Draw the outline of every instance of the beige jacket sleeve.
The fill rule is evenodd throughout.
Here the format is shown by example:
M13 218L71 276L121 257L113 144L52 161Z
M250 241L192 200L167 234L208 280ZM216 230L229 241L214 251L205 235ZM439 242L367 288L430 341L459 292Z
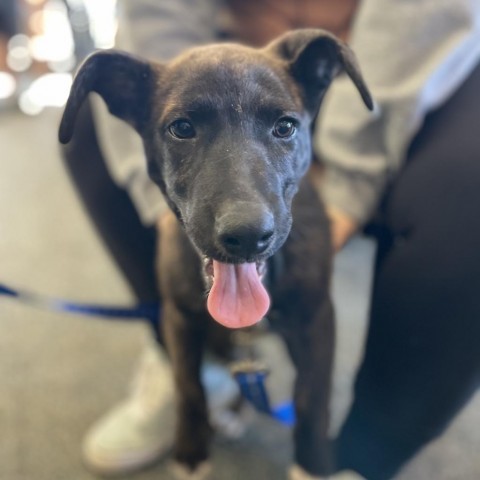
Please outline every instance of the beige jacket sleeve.
M355 19L350 44L357 55L366 80L377 104L373 113L366 110L350 81L344 76L334 82L325 99L314 143L316 151L325 164L326 170L322 193L327 204L347 214L359 224L365 223L373 214L387 184L401 167L411 140L420 128L426 114L446 101L467 77L480 60L480 0L363 0Z

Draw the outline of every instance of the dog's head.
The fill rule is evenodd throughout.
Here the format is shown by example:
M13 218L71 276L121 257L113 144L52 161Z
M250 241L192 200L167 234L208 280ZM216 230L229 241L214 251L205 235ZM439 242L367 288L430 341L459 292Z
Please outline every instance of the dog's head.
M238 45L224 44L194 48L168 63L154 63L117 51L101 51L90 56L81 67L74 81L60 128L60 141L65 144L72 136L77 113L88 92L95 91L103 97L111 113L131 124L143 138L150 176L159 185L195 247L206 260L206 271L211 278L215 278L209 299L209 308L214 318L229 326L245 326L259 320L268 307L268 298L259 280L264 261L278 250L288 236L291 225L291 201L311 161L311 127L324 93L335 76L343 70L349 75L368 107L372 109L372 101L351 50L329 33L321 30L298 30L287 34L260 50Z

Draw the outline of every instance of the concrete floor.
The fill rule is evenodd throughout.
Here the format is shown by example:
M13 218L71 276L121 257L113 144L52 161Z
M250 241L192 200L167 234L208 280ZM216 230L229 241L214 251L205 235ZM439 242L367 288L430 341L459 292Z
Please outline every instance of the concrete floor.
M95 419L124 395L134 366L146 338L146 329L140 324L113 323L36 310L0 296L0 480L91 480L97 477L85 470L81 462L80 447L83 434ZM16 112L0 112L0 282L46 294L82 301L126 304L132 300L130 292L97 238L76 197L63 170L56 141L56 129L59 111L49 111L36 118L25 117ZM349 389L361 352L365 321L366 297L369 281L368 267L372 249L370 244L360 241L354 244L338 258L336 283L339 317L339 344L336 371L334 407L335 423L339 424L350 400ZM430 445L398 476L396 480L479 480L480 474L480 396L476 396L441 439ZM233 444L216 443L214 455L215 479L282 479L291 454L289 431L263 418L256 418L245 439ZM133 480L170 479L166 462L160 462L147 471L126 477Z

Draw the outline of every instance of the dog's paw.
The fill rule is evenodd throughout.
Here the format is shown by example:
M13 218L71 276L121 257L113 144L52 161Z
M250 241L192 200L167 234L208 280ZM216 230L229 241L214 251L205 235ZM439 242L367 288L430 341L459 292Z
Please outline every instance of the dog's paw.
M185 466L177 462L172 462L170 468L175 479L176 480L208 480L211 476L211 472L212 470L210 462L206 461L199 464L196 469L192 471Z
M350 470L346 471L343 471L330 476L330 480L366 480L366 479L357 473Z
M294 464L289 471L289 480L366 480L362 476L352 471L345 471L334 474L326 477L314 476L308 473L299 466Z
M312 476L304 470L298 465L295 464L290 468L289 473L289 477L288 475L289 480L327 480L329 477Z

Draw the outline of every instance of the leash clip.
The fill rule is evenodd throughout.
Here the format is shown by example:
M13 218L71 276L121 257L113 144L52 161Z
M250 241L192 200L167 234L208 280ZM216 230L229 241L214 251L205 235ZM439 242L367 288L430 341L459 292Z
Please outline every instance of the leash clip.
M242 396L258 411L271 417L286 426L291 427L295 424L295 412L294 405L290 402L283 403L272 407L268 394L265 382L269 374L269 370L264 363L250 359L235 362L231 367L231 371L233 376L237 382Z
M236 380L239 386L242 396L246 399L259 411L266 414L271 415L272 411L268 395L265 384L265 381L269 373L268 369L263 363L250 359L237 362L231 366L231 371L233 376Z

